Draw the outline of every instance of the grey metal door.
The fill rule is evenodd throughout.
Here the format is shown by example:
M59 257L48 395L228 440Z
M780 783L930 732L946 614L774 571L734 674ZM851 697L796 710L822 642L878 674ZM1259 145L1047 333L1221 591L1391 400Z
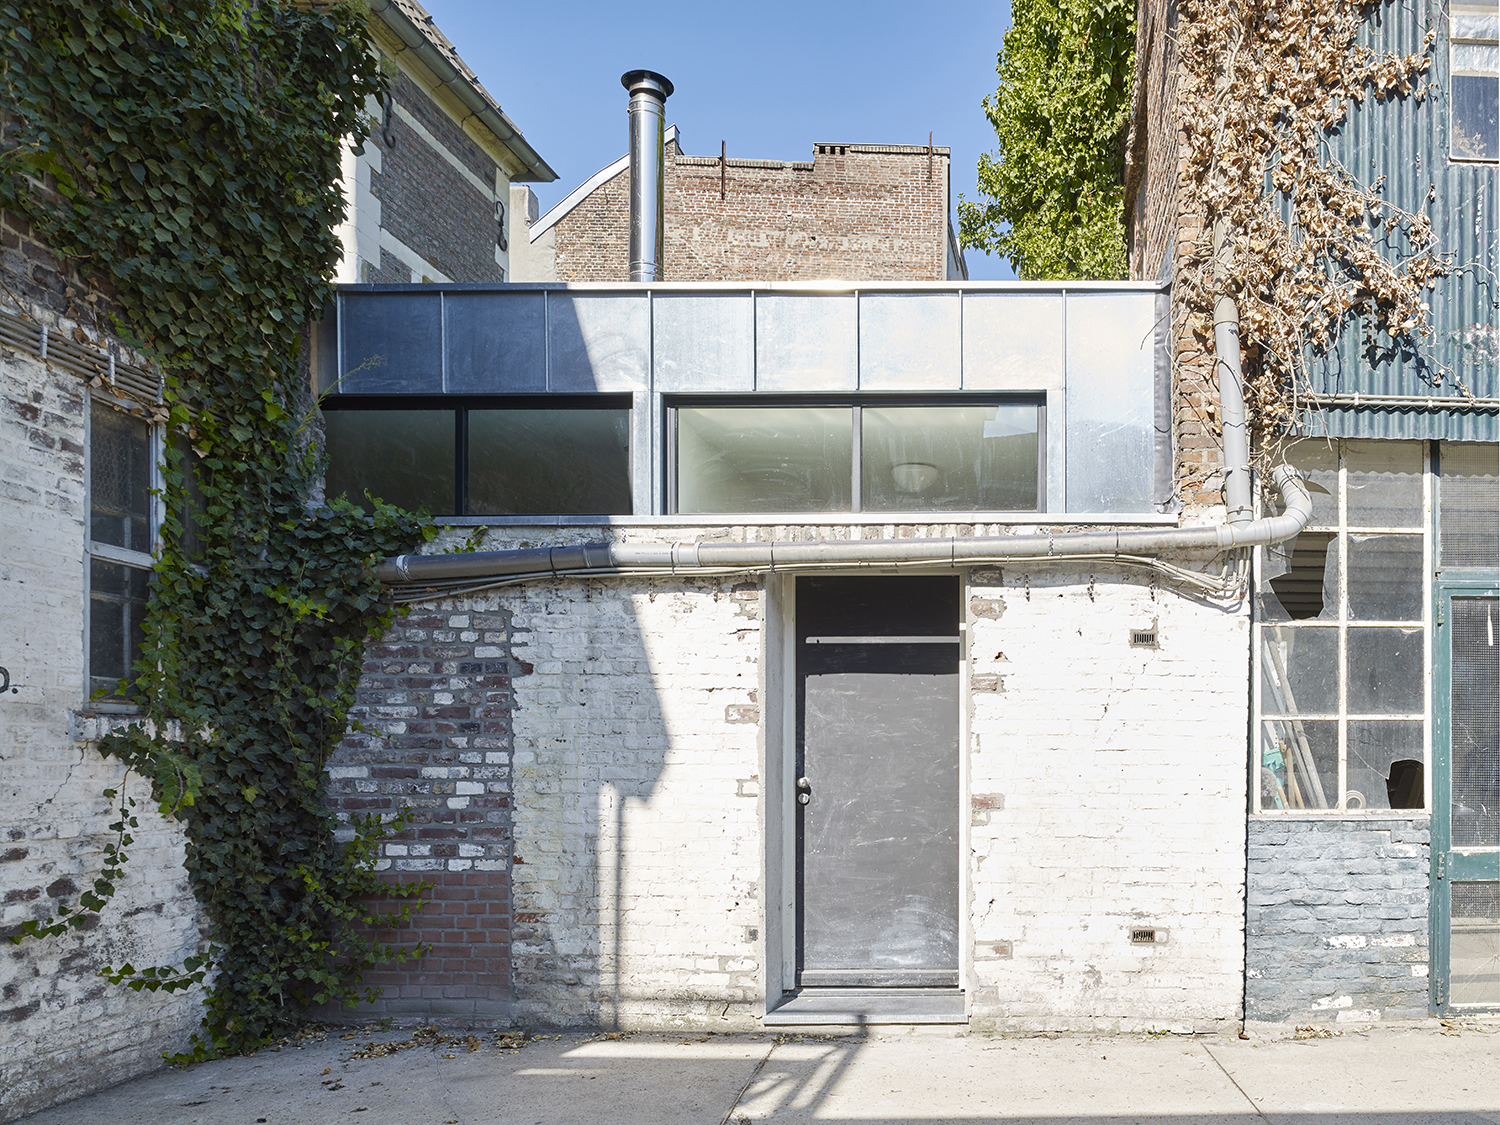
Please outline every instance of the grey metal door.
M956 986L958 982L959 819L959 580L951 577L811 577L797 581L797 692L798 982L803 986Z

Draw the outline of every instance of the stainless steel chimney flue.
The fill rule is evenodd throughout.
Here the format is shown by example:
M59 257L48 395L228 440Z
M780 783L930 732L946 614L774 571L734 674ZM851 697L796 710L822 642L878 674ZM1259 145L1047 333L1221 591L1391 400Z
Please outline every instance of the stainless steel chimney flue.
M673 93L673 84L662 75L646 70L634 70L622 75L621 83L631 94L628 112L630 125L629 152L631 180L629 245L629 281L663 281L665 133L665 99Z

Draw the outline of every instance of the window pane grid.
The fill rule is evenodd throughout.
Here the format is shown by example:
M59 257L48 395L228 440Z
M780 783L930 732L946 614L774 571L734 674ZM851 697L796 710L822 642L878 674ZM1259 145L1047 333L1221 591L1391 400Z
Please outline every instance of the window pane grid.
M1260 732L1254 802L1255 811L1344 814L1424 806L1423 783L1428 758L1429 649L1427 574L1431 571L1431 476L1425 444L1345 441L1330 449L1320 442L1304 457L1318 517L1289 549L1258 551L1255 704Z
M914 513L1039 511L1042 470L1041 408L1036 403L991 401L925 404L680 404L671 409L673 439L668 474L673 486L673 510L679 513L786 512Z

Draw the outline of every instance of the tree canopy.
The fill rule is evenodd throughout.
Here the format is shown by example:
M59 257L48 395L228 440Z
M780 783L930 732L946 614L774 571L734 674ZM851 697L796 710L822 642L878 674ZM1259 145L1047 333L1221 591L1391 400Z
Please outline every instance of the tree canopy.
M1021 278L1031 280L1111 279L1125 277L1126 261L1123 220L1123 148L1134 64L1136 0L1012 0L1012 27L1006 32L998 59L999 87L982 105L997 134L998 151L980 156L977 185L983 202L959 201L961 245L1008 257Z

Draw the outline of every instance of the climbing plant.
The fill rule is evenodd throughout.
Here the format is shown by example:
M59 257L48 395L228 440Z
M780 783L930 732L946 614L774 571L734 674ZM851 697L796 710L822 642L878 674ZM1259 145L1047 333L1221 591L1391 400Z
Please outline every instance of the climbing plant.
M361 822L350 845L337 845L322 799L324 761L344 733L364 643L393 613L369 567L374 559L408 549L428 533L425 519L375 501L370 515L344 500L320 500L305 374L303 328L327 303L345 205L338 186L342 147L367 135L362 107L382 82L359 5L284 0L0 0L4 128L0 151L0 206L24 216L58 256L112 289L113 331L157 364L165 379L161 405L148 404L173 436L163 473L166 514L134 689L143 719L104 739L103 749L148 777L163 808L186 825L187 873L208 920L207 948L183 966L113 967L105 975L139 990L206 985L206 1013L194 1049L198 1056L252 1048L296 1022L304 1005L358 998L366 966L411 954L369 936L410 914L410 898L391 916L370 914L365 896L403 892L379 881L371 866L378 823ZM30 934L57 933L102 908L121 872L134 818L126 802L101 880L73 913L29 924Z
M977 184L984 203L960 199L960 243L1009 258L1019 277L1029 280L1115 279L1126 275L1123 215L1123 144L1134 63L1136 0L1012 0L1011 23L998 58L999 87L982 101L999 143L996 153L980 155Z
M1384 182L1365 183L1329 155L1329 137L1343 127L1352 104L1425 97L1434 31L1428 30L1421 50L1406 55L1378 52L1361 42L1361 31L1376 13L1391 22L1412 19L1408 11L1380 0L1182 0L1176 46L1181 69L1177 112L1183 139L1179 181L1184 211L1201 225L1182 229L1173 299L1178 338L1191 338L1197 351L1211 350L1214 301L1223 295L1237 302L1246 357L1246 398L1261 460L1271 459L1296 410L1297 397L1308 389L1307 358L1327 349L1357 320L1371 334L1405 347L1431 334L1425 295L1432 282L1451 267L1433 243L1430 217L1394 206L1384 195ZM1215 253L1214 227L1223 232L1223 248Z

